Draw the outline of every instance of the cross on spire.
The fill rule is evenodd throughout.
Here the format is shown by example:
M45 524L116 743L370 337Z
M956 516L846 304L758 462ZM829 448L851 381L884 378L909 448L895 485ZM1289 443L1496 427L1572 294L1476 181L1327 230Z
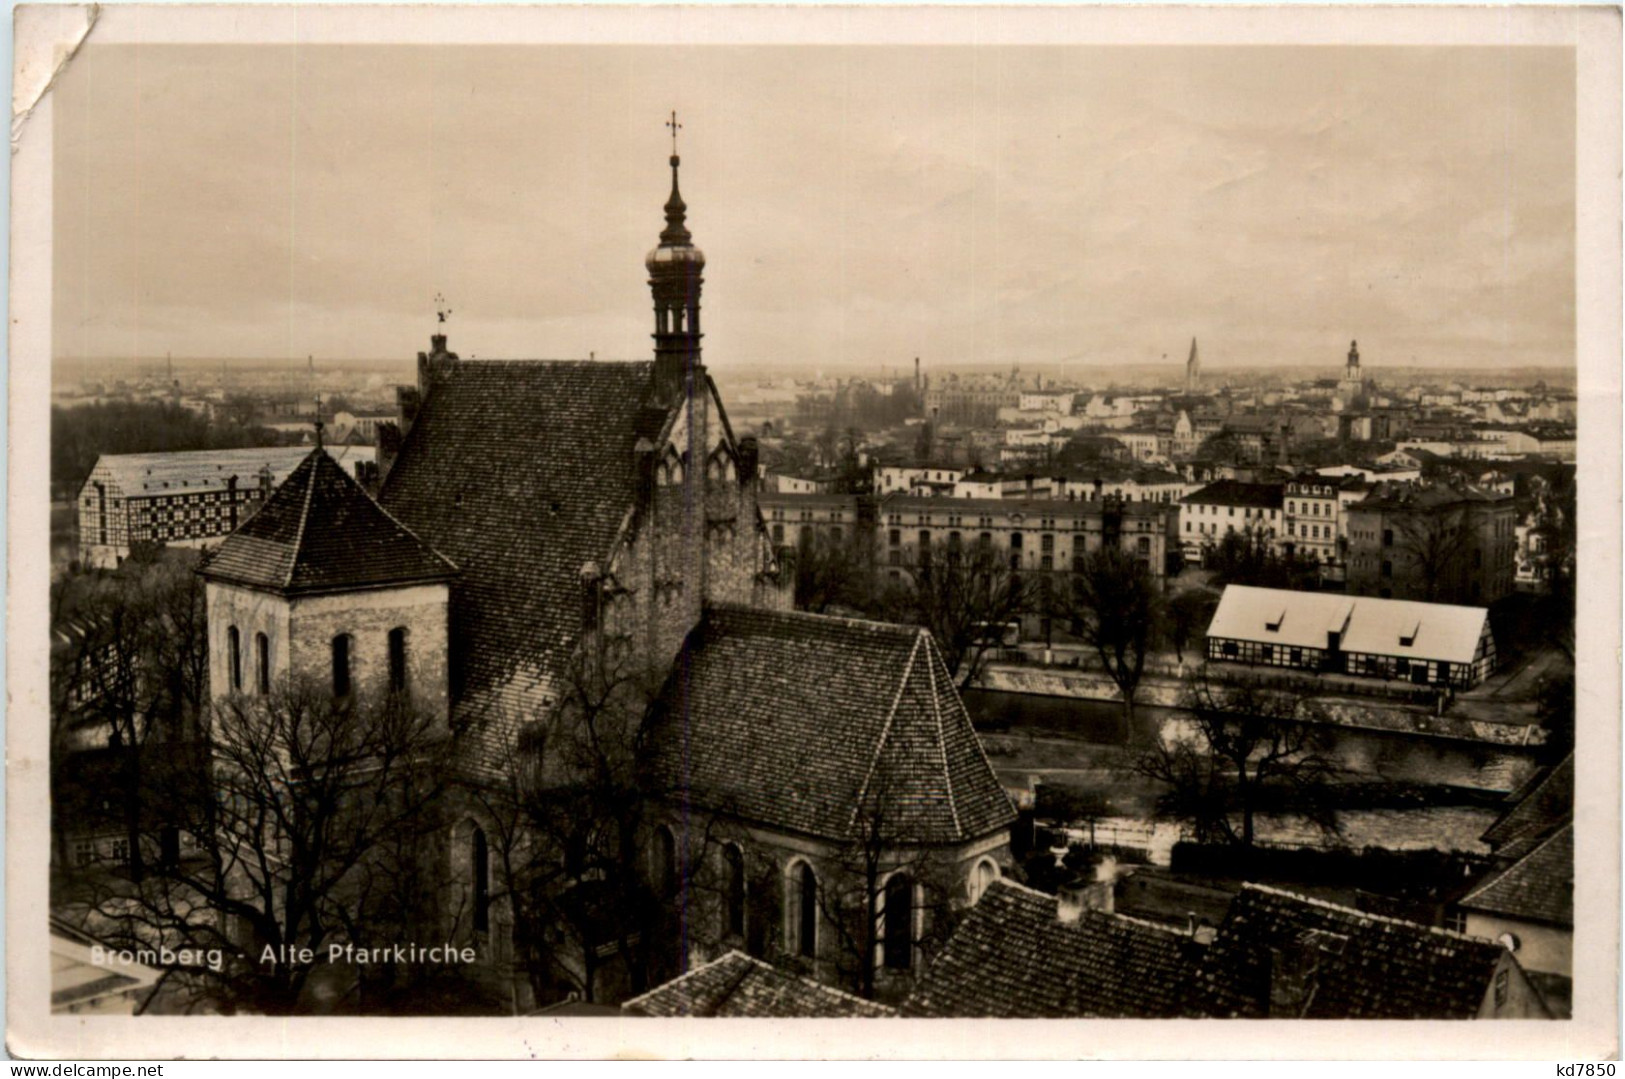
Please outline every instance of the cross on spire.
M682 129L682 125L677 121L675 110L670 113L670 118L663 126L667 126L671 133L672 143L672 156L677 156L677 133Z

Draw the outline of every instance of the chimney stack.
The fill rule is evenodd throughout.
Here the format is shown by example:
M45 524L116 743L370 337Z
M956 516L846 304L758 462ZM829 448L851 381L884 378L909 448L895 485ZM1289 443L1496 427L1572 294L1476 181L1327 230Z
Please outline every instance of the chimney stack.
M442 333L431 334L431 352L418 352L418 403L420 407L428 398L433 388L446 380L459 357L447 349L447 336Z
M1086 895L1092 884L1079 877L1070 880L1057 889L1057 921L1062 924L1075 924L1081 919L1083 911L1088 907Z

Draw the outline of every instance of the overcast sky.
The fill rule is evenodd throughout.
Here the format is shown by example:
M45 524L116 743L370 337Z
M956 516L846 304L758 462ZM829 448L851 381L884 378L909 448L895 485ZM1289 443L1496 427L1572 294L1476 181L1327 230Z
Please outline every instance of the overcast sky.
M642 257L656 241L669 182L666 111L678 109L689 225L708 259L704 297L707 360L715 365L964 363L1153 362L1201 338L1204 364L1338 363L1355 336L1368 365L1572 364L1574 349L1574 62L1570 49L1374 47L830 48L90 46L59 82L55 102L55 352L59 356L407 358L426 345L437 292L449 297L453 348L480 357L647 357L652 319Z

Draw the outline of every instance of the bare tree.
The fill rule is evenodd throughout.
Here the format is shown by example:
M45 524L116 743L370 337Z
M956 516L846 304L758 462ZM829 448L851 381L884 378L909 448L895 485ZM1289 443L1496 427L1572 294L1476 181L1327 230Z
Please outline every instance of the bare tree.
M1182 590L1169 597L1164 604L1165 620L1165 629L1169 644L1173 647L1178 661L1183 664L1184 652L1198 635L1204 631L1216 608L1216 599L1212 594L1202 590Z
M882 599L878 612L890 620L921 625L932 632L947 665L961 689L970 686L979 675L992 649L998 646L1005 627L1028 610L1030 594L1027 580L1010 567L991 545L957 545L951 542L932 544L921 551L907 581L890 590Z
M1327 740L1322 727L1297 715L1299 701L1248 680L1219 682L1204 669L1188 682L1181 709L1189 727L1166 737L1140 757L1133 768L1138 774L1166 785L1157 807L1159 815L1190 824L1199 842L1223 841L1250 851L1256 840L1256 819L1264 810L1275 809L1300 814L1328 835L1339 831L1330 785L1339 770L1325 754Z
M851 991L869 1000L884 995L899 996L901 992L883 993L886 972L896 972L903 987L946 939L954 925L954 881L952 864L916 845L918 831L903 801L893 796L901 778L894 769L881 766L872 775L862 803L856 809L851 837L819 861L820 877L816 894L821 923L832 931L835 943L833 956L838 978Z
M693 807L694 792L666 790L646 767L648 738L662 699L662 672L642 665L631 650L614 644L602 649L592 635L559 677L560 698L554 709L523 726L496 778L474 790L482 819L490 825L497 898L511 909L516 963L526 976L537 999L556 999L566 989L589 1001L640 992L680 970L688 927L681 923L692 874L715 846L713 814ZM679 825L661 833L672 806L687 808Z
M443 723L394 696L378 701L333 697L327 687L289 679L265 695L222 698L206 711L195 750L186 761L145 782L142 795L180 823L185 844L136 880L103 879L78 904L89 928L113 947L162 950L153 961L184 1006L287 1015L307 1007L306 987L331 945L355 944L365 926L366 869L387 851L387 843L412 846L433 832L448 738Z
M160 557L128 560L117 572L75 574L53 584L52 694L54 807L59 814L73 793L64 789L70 759L79 749L92 747L117 756L113 791L97 791L103 798L112 793L122 810L131 876L139 880L145 872L144 817L142 798L144 761L151 745L180 743L191 737L207 691L207 644L203 588L188 560ZM60 843L63 823L53 817Z
M1073 577L1069 598L1075 633L1095 650L1104 668L1122 693L1124 722L1132 722L1135 697L1161 614L1161 601L1156 582L1146 565L1116 547L1105 547L1087 556Z
M1408 558L1421 599L1428 602L1441 602L1460 598L1463 588L1461 578L1466 566L1470 546L1466 532L1466 514L1461 505L1430 510L1422 509L1394 517L1398 547Z
M797 608L814 613L824 613L834 608L865 611L873 604L873 538L856 532L838 538L804 527L794 556L795 588L794 595Z

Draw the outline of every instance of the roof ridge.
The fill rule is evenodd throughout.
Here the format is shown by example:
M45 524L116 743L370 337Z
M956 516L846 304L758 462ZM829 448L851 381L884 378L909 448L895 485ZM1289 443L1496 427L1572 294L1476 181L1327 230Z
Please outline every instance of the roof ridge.
M859 811L867 794L870 782L878 765L891 731L902 695L907 686L920 645L919 637L915 636L915 642L901 676L879 737L876 742L874 752L853 804L846 831L849 836L856 823ZM923 635L924 629L917 632Z
M399 528L407 536L421 545L454 570L460 572L460 567L451 559L421 537L413 530L402 522L374 497L357 483L357 487L365 498L384 515L389 522ZM346 479L350 477L345 473Z
M1566 755L1556 763L1536 773L1527 779L1507 797L1507 806L1485 831L1486 835L1497 828L1528 801L1533 798L1564 768L1571 765L1575 750L1570 749ZM1568 819L1572 822L1572 808Z
M921 627L907 624L796 610L775 610L742 603L716 602L707 605L710 609L726 613L745 613L790 621L798 621L825 624L838 623L849 627L881 631L900 636L906 635L915 636L926 631Z
M1244 882L1242 888L1296 900L1305 904L1356 916L1373 921L1424 932L1451 939L1498 948L1503 947L1496 941L1441 927L1429 926L1399 918L1364 911L1267 885Z
M285 589L291 587L296 572L308 522L311 502L316 484L316 472L320 465L320 457L326 457L326 451L318 445L305 460L310 464L310 475L307 481L297 529L293 542L289 547L291 554L283 583ZM271 498L266 498L263 504L269 504Z
M549 358L529 357L461 357L453 370L467 370L484 366L495 367L505 365L549 365L556 366L571 365L585 367L628 367L641 365L653 367L653 360L628 358L622 359Z
M731 949L720 956L695 967L669 981L656 986L635 997L628 999L620 1006L624 1009L630 1007L657 993L668 989L696 976L702 972L727 960L731 957L737 955L750 963L765 966L770 966L737 949Z
M1522 856L1518 858L1509 865L1489 877L1457 901L1457 905L1465 904L1497 884L1531 859L1566 832L1571 832L1573 827L1572 817L1553 830Z
M937 668L934 651L929 651L927 665L932 708L936 718L938 747L942 762L944 785L956 833L963 836L964 830L957 807L952 772L948 758L940 697L937 685Z

